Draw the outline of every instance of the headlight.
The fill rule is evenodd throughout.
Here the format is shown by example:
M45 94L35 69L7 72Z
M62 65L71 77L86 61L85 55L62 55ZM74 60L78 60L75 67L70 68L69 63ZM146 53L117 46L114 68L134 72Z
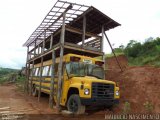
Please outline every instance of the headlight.
M85 88L87 89L84 89L84 93L85 95L89 95L89 91L90 93L89 89Z
M115 92L116 96L119 96L119 91L117 91Z

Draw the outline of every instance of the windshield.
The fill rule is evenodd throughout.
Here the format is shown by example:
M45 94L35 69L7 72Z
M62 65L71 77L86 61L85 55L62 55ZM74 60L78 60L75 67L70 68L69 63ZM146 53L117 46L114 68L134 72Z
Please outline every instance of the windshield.
M92 76L96 77L100 79L104 79L104 72L103 68L97 65L91 64L82 63L78 62L71 62L66 64L66 69L69 76L71 75L74 76L78 76L82 77L83 76Z

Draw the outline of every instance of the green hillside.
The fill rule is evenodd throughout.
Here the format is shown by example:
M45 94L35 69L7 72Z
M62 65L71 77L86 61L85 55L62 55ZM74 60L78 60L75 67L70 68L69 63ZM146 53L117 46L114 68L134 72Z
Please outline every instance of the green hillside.
M13 74L17 74L19 70L7 68L4 68L0 67L0 84L5 83L3 82L9 81L9 79Z
M148 65L153 66L160 67L160 38L152 39L154 38L149 38L143 43L141 43L134 40L130 40L130 41L125 48L122 44L119 48L117 48L116 47L115 52L121 54L119 53L124 54L128 57L129 63L129 65L134 65L139 66Z

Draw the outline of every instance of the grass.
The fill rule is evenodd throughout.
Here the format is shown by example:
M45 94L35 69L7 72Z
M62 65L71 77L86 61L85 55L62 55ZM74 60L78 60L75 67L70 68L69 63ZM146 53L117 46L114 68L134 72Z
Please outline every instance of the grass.
M124 105L123 109L123 113L126 114L130 113L131 109L131 106L129 102L125 102Z
M20 71L16 70L7 68L1 68L0 66L0 85L1 85L7 82L15 82L18 87L18 89L19 89L23 90L24 88L25 77L23 76L18 75L18 72Z
M110 54L105 54L105 58L109 58L114 57L114 54L112 53ZM116 56L123 55L125 54L123 53L116 53L115 52ZM100 57L96 57L94 58L98 59L102 60L102 56L98 56Z
M18 74L16 81L17 90L20 91L22 91L23 93L24 89L24 85L26 78L25 76L19 76Z
M110 54L106 54L105 57L107 58L114 57L114 54L112 53ZM124 53L115 53L116 56L124 55Z
M152 112L154 107L152 103L148 101L147 101L143 104L145 109L148 113L151 113Z
M129 65L132 66L142 66L147 65L156 67L160 67L160 56L153 56L147 55L149 56L142 56L134 58L131 58L131 57L127 60L129 60Z
M0 85L4 84L4 83L9 81L10 74L6 74L8 75L1 75L0 78Z

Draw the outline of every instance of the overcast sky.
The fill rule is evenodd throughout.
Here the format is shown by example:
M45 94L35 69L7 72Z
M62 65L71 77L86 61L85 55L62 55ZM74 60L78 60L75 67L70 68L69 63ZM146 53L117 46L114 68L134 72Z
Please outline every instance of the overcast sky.
M0 0L0 58L0 66L4 67L15 68L20 68L25 65L26 59L26 48L21 46L28 38L31 34L42 21L45 16L49 11L56 1L57 0ZM106 32L112 44L116 44L112 47L117 47L122 44L125 45L132 39L143 42L146 38L153 37L160 37L160 11L159 7L160 3L160 0L67 0L73 2L89 5L91 5L97 8L113 19L121 24L121 26ZM107 42L105 42L105 52L110 52Z

